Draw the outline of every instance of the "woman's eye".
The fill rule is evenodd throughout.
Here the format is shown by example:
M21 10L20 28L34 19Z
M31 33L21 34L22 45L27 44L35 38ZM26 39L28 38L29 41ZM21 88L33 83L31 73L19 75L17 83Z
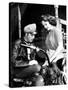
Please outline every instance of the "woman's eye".
M47 25L46 23L45 25Z

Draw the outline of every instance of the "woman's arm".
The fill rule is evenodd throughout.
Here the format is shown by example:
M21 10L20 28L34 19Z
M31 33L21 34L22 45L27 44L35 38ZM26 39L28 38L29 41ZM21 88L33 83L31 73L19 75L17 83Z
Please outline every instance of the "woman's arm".
M55 62L58 60L56 59L55 59L60 53L63 49L63 47L62 42L60 42L57 48L52 56L51 55L50 62L52 61Z
M54 53L51 57L50 60L51 62L53 59L53 62L56 62L56 59L55 59L60 53L64 48L63 47L63 43L62 32L56 30L56 32L55 32L57 37L58 45Z

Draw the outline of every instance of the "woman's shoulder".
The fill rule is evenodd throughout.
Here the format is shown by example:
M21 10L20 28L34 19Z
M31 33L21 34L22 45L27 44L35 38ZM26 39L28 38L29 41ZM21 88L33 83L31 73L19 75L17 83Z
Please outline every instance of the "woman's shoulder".
M55 27L56 28L54 28L50 30L50 34L54 34L58 36L58 35L62 34L61 30Z

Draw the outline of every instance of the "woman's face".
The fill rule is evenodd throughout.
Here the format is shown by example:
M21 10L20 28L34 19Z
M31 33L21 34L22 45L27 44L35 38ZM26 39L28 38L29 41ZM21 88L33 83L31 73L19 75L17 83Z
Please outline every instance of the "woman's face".
M43 25L45 29L49 30L50 26L49 22L47 21L42 21L42 25Z

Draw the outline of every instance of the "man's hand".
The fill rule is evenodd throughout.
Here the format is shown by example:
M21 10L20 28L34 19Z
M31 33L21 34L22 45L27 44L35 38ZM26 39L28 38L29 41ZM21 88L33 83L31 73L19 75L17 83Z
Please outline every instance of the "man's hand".
M36 47L36 50L37 52L40 51L40 48Z

